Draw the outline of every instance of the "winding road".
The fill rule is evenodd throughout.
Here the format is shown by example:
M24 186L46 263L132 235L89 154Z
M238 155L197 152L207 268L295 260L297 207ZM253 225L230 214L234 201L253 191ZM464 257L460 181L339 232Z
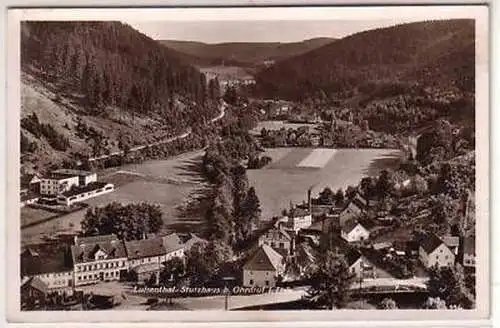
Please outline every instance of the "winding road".
M187 138L192 132L191 127L187 131L179 135L165 139L164 140L148 144L136 146L129 149L129 152L135 152L144 149L148 147L156 146L173 142L174 141ZM116 151L109 154L93 157L88 158L89 163L94 161L106 159L115 156L124 155L125 151ZM225 116L227 107L227 103L223 101L219 108L220 112L218 115L210 120L210 123L214 123L220 120Z

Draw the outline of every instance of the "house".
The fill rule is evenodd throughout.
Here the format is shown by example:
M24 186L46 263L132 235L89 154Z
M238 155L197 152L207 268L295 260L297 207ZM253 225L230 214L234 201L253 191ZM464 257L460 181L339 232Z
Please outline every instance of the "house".
M306 229L312 225L312 216L309 210L299 207L295 207L289 211L287 221L285 225L288 229L292 230L296 233L301 229Z
M70 190L74 186L79 186L79 181L78 176L70 176L62 174L51 173L41 178L40 185L40 194L47 196L55 196L63 192Z
M466 267L475 267L475 258L476 254L475 249L475 236L467 236L463 238L462 254L463 252L463 266Z
M345 222L341 227L341 237L348 242L357 242L369 239L370 231L364 227L361 223L356 220L351 219Z
M21 309L29 308L28 309L38 308L43 305L46 299L47 295L49 291L47 284L40 278L35 276L27 279L22 282L20 290L21 305Z
M96 173L91 172L87 171L67 169L61 169L50 172L51 173L41 179L40 180L40 193L43 195L50 195L54 196L59 194L71 190L72 186L79 187L84 187L92 183L97 181L97 177Z
M21 176L20 180L21 194L26 193L32 193L39 194L40 192L40 183L41 181L40 177L36 174L25 174Z
M24 279L35 277L43 282L46 286L46 290L61 292L73 288L73 273L72 262L69 250L69 245L52 243L30 245L21 252L20 260L21 278Z
M51 172L54 174L70 177L74 177L74 176L78 177L78 186L85 186L91 183L92 182L96 182L97 180L97 174L94 172L86 171L82 170L66 169L59 169Z
M356 219L363 215L366 211L368 207L368 201L361 195L358 192L357 195L350 201L348 203L340 213L339 216L339 220L341 227L346 222L352 219Z
M73 186L68 190L64 191L57 196L57 203L64 205L69 206L77 202L81 202L90 198L109 193L114 191L114 185L110 183L93 181L83 186Z
M375 273L374 266L358 251L354 249L349 249L344 255L345 260L349 268L349 271L353 274L358 278L375 278Z
M284 258L276 251L271 247L263 243L245 264L243 267L243 285L247 287L275 287L279 276L280 276L284 273L285 267Z
M129 270L133 270L137 273L138 281L143 281L148 280L152 277L158 280L158 275L162 268L166 258L166 250L163 243L163 238L159 237L154 238L128 241L124 241L127 255Z
M178 234L178 235L180 239L183 244L183 247L184 253L188 252L191 248L198 244L206 245L208 242L207 240L203 239L192 233L188 233L186 234Z
M280 228L272 228L265 233L259 237L258 242L259 247L266 245L271 247L277 251L282 255L286 257L287 256L293 254L293 238L284 229Z
M71 252L74 265L74 280L75 286L96 283L100 281L108 281L119 280L121 276L127 273L128 269L128 262L126 249L124 243L115 235L106 235L86 237L75 237L75 243L71 248Z
M436 266L441 267L448 266L452 266L455 261L455 255L446 245L439 237L432 233L429 233L420 238L419 253L419 258L422 263L426 268L430 268Z

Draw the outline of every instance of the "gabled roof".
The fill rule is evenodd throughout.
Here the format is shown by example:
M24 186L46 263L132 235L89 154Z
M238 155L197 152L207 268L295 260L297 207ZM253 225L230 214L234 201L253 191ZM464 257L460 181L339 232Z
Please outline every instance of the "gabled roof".
M163 237L162 238L164 247L167 254L183 248L184 244L178 234L174 233L171 234Z
M310 213L308 209L306 209L299 207L295 207L289 211L289 220L293 220L294 218L306 216L310 215Z
M344 257L349 267L350 267L358 261L362 256L362 254L358 251L352 248L348 250L347 251L344 255Z
M48 287L46 283L38 277L32 277L27 280L21 286L21 288L25 288L29 286L30 287L35 289L45 294L49 293L48 292Z
M160 236L156 238L128 241L125 242L125 245L128 259L135 259L152 257L164 255L167 253L163 244L163 240Z
M127 254L125 247L124 242L120 240L114 235L104 235L102 236L97 236L78 238L75 245L71 247L72 257L75 264L95 261L95 253L100 250L107 254L107 259L126 258Z
M467 236L466 238L465 236L463 243L464 243L463 250L464 254L475 255L475 236Z
M190 233L187 235L187 239L184 240L184 249L187 250L191 249L195 244L200 243L204 244L208 243L208 241L199 237L196 235L192 233Z
M72 270L72 264L69 249L69 245L56 243L44 243L46 244L31 245L24 249L21 254L21 276L29 276L41 274L54 273L67 272Z
M350 219L352 220L347 220L341 228L344 233L349 233L357 226L359 225L364 228L363 229L367 230L366 229L361 223L356 220Z
M443 241L433 233L428 233L420 240L420 244L421 246L427 254L430 254L442 244L443 244Z
M258 249L246 263L243 267L244 270L265 271L273 271L277 270L282 262L283 258L281 255L269 246L264 244Z

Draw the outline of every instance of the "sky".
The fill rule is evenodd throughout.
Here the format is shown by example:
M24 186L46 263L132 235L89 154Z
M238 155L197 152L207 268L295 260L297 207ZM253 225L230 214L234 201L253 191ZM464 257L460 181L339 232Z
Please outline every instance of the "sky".
M288 20L238 21L131 21L124 22L150 37L159 40L175 40L196 41L208 43L239 42L294 42L319 37L341 38L361 31L390 26L412 21L408 20L387 19L383 20L310 20L292 21Z

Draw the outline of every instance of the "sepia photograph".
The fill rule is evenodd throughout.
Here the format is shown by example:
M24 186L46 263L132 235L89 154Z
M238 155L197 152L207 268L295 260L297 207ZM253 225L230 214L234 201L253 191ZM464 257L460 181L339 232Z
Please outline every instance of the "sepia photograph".
M17 114L8 119L10 140L8 251L9 270L8 305L16 321L98 320L223 320L229 314L233 320L281 320L278 313L294 320L314 320L342 315L344 320L359 320L364 314L385 320L394 315L413 320L487 317L489 303L488 202L488 12L485 6L405 7L283 8L174 8L121 10L45 9L14 10L9 17L9 103Z

